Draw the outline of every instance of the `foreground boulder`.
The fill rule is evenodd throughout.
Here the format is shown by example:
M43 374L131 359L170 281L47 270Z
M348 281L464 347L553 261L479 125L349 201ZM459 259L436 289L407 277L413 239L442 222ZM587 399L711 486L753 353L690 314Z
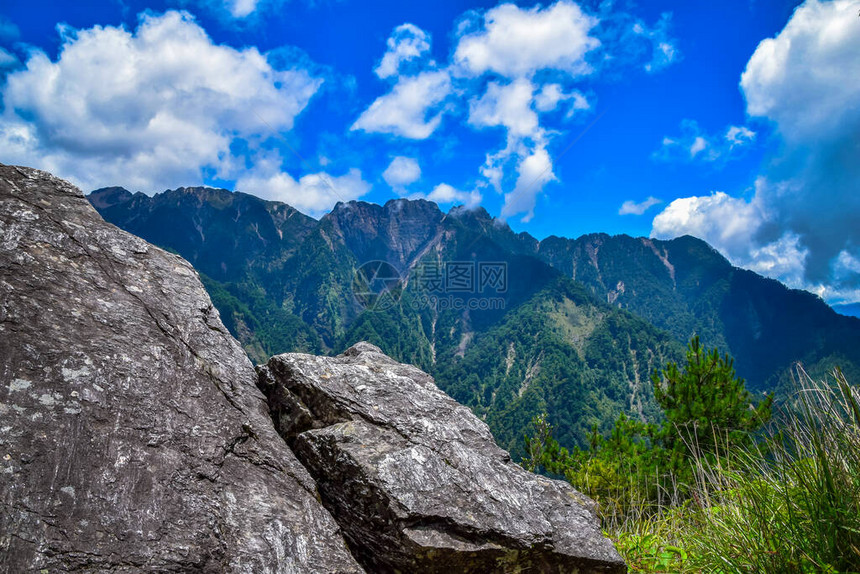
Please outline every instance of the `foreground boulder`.
M336 358L295 354L278 355L259 368L261 389L267 396L276 427L317 481L322 500L342 527L354 555L372 572L619 572L627 572L624 563L599 528L592 502L563 482L535 475L512 463L508 454L496 446L486 424L437 388L431 377L414 367L395 362L371 344L360 343Z
M0 165L0 572L64 571L121 572L361 572L330 514L317 502L314 482L274 429L252 367L238 343L227 333L190 264L104 222L75 187L36 170Z

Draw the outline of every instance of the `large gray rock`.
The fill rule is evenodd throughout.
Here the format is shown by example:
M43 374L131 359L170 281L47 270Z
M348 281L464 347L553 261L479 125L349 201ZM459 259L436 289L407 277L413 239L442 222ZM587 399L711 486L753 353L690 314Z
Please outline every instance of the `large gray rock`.
M371 344L360 343L336 358L295 354L278 355L258 369L261 388L267 396L276 427L317 481L322 500L342 527L354 554L370 572L627 572L622 560L599 528L592 502L563 482L535 475L512 463L508 454L496 446L486 424L437 388L430 376L414 367L395 362Z
M75 187L36 170L0 165L0 571L187 572L360 572L330 514L317 502L314 482L273 428L253 368L237 342L227 333L190 264L104 222Z

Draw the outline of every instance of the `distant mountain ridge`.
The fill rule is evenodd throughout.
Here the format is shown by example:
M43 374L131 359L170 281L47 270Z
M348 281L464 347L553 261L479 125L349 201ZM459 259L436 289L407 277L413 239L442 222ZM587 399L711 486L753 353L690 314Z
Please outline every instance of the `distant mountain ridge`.
M565 443L581 442L592 423L605 429L621 410L644 419L656 416L648 375L667 360L679 358L684 344L693 334L735 356L737 369L754 390L774 389L788 380L791 363L800 360L814 373L839 365L852 374L860 363L860 320L838 315L819 298L737 268L701 240L686 236L671 241L593 234L574 239L549 237L540 242L526 233L517 233L482 209L455 207L445 214L436 204L422 200L396 199L380 205L357 201L338 204L317 222L289 206L237 192L207 188L182 188L148 196L108 187L89 194L90 201L107 221L182 255L198 269L225 323L257 362L281 351L339 352L358 340L369 340L394 357L432 372L442 388L486 419L502 445L515 451L532 416L546 410ZM421 288L423 270L449 271L458 265L476 272L482 263L506 269L505 292L482 291L429 293ZM401 276L393 306L369 306L355 292L365 279L365 262L385 262ZM492 299L504 302L502 308L478 308Z

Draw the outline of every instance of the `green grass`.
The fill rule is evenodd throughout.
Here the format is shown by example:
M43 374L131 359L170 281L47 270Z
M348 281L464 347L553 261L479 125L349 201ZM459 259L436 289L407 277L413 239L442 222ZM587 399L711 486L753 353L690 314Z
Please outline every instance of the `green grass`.
M669 497L662 503L627 501L625 514L612 513L605 516L604 527L633 572L796 573L860 573L860 388L850 385L838 369L828 381L815 381L798 367L797 389L790 401L779 409L766 434L754 446L738 447L714 457L692 457L696 480L683 503Z

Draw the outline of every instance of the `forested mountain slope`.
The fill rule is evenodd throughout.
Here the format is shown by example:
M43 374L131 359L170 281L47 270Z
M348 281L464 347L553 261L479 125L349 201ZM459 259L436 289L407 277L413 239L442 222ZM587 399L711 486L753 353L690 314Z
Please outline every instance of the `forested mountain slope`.
M722 348L736 357L738 372L757 390L774 389L787 378L792 361L802 360L812 371L839 365L850 371L860 364L860 320L837 315L817 297L734 267L704 242L687 236L669 241L596 234L573 239L551 237L539 242L526 233L516 233L482 209L454 208L445 214L435 204L421 200L391 200L383 206L361 202L340 203L317 222L284 204L224 190L184 188L150 196L110 187L88 196L106 220L178 253L196 265L225 323L257 362L282 351L337 352L360 340L369 340L400 361L411 362L435 375L440 386L487 420L502 445L516 451L532 416L546 410L565 445L583 441L592 423L606 429L620 411L646 420L655 416L649 372L678 356L690 335L699 334L705 344Z

